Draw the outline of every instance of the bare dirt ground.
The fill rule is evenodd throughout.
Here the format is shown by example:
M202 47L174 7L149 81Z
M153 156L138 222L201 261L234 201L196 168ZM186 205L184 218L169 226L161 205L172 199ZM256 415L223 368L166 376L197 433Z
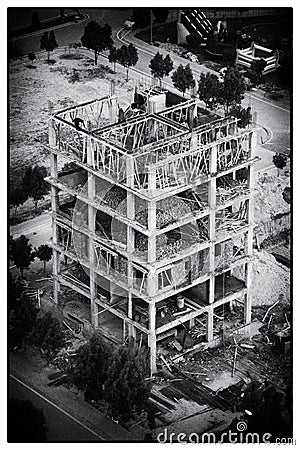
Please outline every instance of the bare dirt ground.
M33 64L29 64L28 58L11 61L9 68L10 132L10 171L11 189L19 182L20 173L29 165L38 164L49 166L49 153L43 145L47 143L47 121L49 117L49 101L52 102L55 111L83 102L108 95L110 88L110 79L115 81L115 92L119 99L120 106L127 104L133 100L133 83L130 79L127 83L123 75L113 73L110 67L101 65L95 66L93 59L85 56L76 55L74 51L71 55L63 50L58 50L51 55L52 63L48 64L44 53L37 55L37 59ZM79 81L72 82L72 77L75 68Z

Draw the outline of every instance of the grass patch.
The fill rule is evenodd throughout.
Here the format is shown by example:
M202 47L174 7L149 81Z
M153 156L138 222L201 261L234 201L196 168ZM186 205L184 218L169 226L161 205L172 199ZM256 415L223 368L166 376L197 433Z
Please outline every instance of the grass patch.
M84 76L84 79L93 80L91 79L98 78L103 78L108 74L114 74L113 70L109 67L101 64L98 66L93 67L95 68L88 69L83 72Z

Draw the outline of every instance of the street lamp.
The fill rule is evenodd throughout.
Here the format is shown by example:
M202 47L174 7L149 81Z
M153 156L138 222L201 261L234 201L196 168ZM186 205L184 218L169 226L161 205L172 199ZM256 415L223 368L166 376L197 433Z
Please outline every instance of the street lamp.
M150 9L150 43L152 46L153 42L153 29L152 31L153 25L153 18L152 9Z

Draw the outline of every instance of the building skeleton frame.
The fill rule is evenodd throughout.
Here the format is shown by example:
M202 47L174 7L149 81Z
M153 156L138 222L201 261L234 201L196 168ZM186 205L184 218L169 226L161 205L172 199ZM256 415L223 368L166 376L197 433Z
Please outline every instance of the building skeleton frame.
M51 184L53 244L54 303L59 303L60 284L66 286L89 298L91 308L91 323L94 328L100 328L99 319L102 311L108 311L123 321L123 339L145 335L149 349L151 375L157 371L157 343L163 336L185 322L192 326L196 317L206 314L206 340L211 344L214 340L214 310L219 306L236 301L244 303L244 324L251 323L251 284L253 233L253 165L257 159L253 155L255 126L251 125L244 129L238 128L238 119L231 117L221 118L190 129L188 125L197 113L199 101L192 99L156 113L140 115L118 124L118 106L116 97L106 97L58 112L49 119L49 148L51 152L51 174L47 181ZM160 303L201 284L208 285L207 301L201 304L185 297L185 310L165 323L159 324L157 311ZM184 228L192 225L200 230L206 227L207 238L193 242L173 254L159 259L157 255L159 242L167 233L180 229L184 237ZM171 198L180 197L192 189L194 200L184 199L186 203L193 201L197 208L161 228L157 226L158 204L162 205ZM58 160L60 156L78 166L87 175L87 189L79 191L59 180ZM98 211L122 223L126 230L126 244L103 238L97 232L95 222ZM96 195L97 178L125 191L126 212L105 205ZM242 267L245 273L244 285L235 292L224 295L220 298L215 297L216 276L229 271L231 276L236 267ZM80 224L60 213L59 190L68 193L85 205L86 219ZM79 262L89 274L89 286L67 274L67 270L61 270L61 255ZM241 237L243 251L235 248L225 264L217 263L216 246L220 244L222 253L227 248L224 242ZM87 246L86 255L76 254L69 238L70 231L81 236ZM146 305L147 320L143 323L136 320L134 312L137 298ZM136 219L137 200L145 202L147 214L147 224L141 225ZM231 190L226 188L226 176L235 181L237 170L247 171L245 183L236 183ZM97 278L102 277L110 284L110 300L98 291ZM142 256L135 246L138 232L146 238L147 248ZM123 290L126 310L120 308L120 299L113 299L115 286ZM198 188L205 185L207 190L207 204L203 203L196 192ZM83 119L86 128L76 129L73 122L76 117ZM59 226L67 231L67 239L60 238ZM240 209L236 212L231 211L238 202ZM221 187L217 187L218 180L224 181Z

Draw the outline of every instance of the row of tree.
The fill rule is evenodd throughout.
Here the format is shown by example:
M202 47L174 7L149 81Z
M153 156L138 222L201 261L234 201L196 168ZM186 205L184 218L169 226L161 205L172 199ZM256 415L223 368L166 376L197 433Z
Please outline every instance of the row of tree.
M97 65L97 62L99 53L105 50L109 50L109 61L114 64L114 71L116 63L121 64L127 71L127 82L128 80L128 76L129 68L136 65L138 61L138 53L136 48L133 44L124 45L117 49L113 45L111 25L106 24L103 26L94 21L90 21L85 28L83 36L80 38L83 46L94 51L95 65Z
M207 107L212 110L219 105L223 105L227 114L231 105L240 105L246 88L243 77L238 69L234 67L229 67L225 72L224 77L220 77L214 74L208 73L201 73L198 83L198 89L197 93L200 99L203 100ZM191 69L189 63L185 66L179 65L172 75L172 80L175 87L184 94L189 89L194 88L196 83ZM161 85L162 78L169 75L173 68L173 62L168 54L165 58L158 52L151 60L149 65L152 75L159 80Z
M208 108L212 109L219 104L224 105L227 114L232 104L240 104L246 88L243 78L237 68L231 67L226 70L223 80L215 74L207 73L201 73L198 85L198 97L203 100ZM86 26L81 41L83 46L94 51L95 61L96 65L99 53L105 50L109 50L108 60L114 64L114 72L117 62L127 70L127 81L128 79L129 68L136 65L139 59L137 49L133 44L123 45L118 49L113 46L112 31L110 25L106 24L103 26L94 21L90 21ZM189 63L185 67L180 64L172 75L172 82L177 89L184 94L189 89L193 89L196 83L191 69ZM152 59L149 65L152 75L160 80L160 85L163 78L169 75L173 69L174 65L169 55L164 57L158 52ZM48 51L48 61L49 59L49 52L53 50L57 45L53 31L48 35L46 31L41 39L41 48ZM139 8L134 10L135 21L141 25L140 10L145 8ZM257 73L263 69L259 66L254 68ZM144 13L143 17L147 17L148 9ZM153 9L154 14L156 9Z
M14 311L10 324L9 344L12 349L17 345L23 345L25 351L28 344L34 345L43 350L46 357L49 358L64 345L64 336L60 327L59 321L49 312L42 316L38 316L39 310L36 305L36 301L26 295L24 288L23 280L18 277L15 281L9 274L8 286L9 308Z
M110 62L114 64L114 72L116 68L116 63L118 63L123 66L126 70L127 76L127 82L128 80L129 68L136 65L138 61L138 53L136 47L132 44L127 45L129 46L123 45L117 49L116 47L112 46L110 49L108 58Z
M28 167L25 171L19 185L10 191L10 205L16 208L24 203L28 198L32 198L35 204L35 209L37 209L38 202L49 192L49 186L46 182L45 179L47 172L45 167L36 165L35 167Z
M70 370L73 383L81 390L85 393L85 398L96 402L105 406L107 414L119 420L124 421L128 419L135 413L139 414L146 408L146 404L149 394L149 387L145 381L147 373L146 357L145 352L138 348L133 339L129 342L128 346L121 346L114 350L106 343L100 333L96 332L92 337L88 343L80 347L76 358Z
M46 244L42 244L37 248L33 249L32 245L30 244L29 239L24 235L21 235L18 239L13 239L12 235L10 238L10 255L16 266L20 271L20 274L23 279L24 271L30 267L31 263L36 257L43 262L44 266L44 274L46 270L46 263L51 260L52 256L52 249Z

